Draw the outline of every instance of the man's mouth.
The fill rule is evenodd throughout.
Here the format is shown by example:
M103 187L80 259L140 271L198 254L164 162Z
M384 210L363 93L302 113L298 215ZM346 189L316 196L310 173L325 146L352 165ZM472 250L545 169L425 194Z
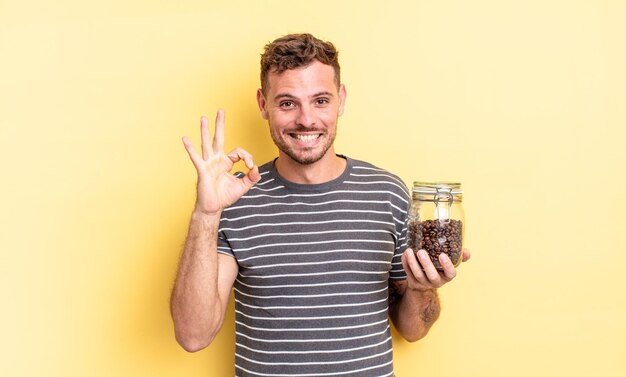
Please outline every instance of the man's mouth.
M289 135L293 138L299 141L306 142L311 142L317 139L322 135L320 134L302 134L290 133Z

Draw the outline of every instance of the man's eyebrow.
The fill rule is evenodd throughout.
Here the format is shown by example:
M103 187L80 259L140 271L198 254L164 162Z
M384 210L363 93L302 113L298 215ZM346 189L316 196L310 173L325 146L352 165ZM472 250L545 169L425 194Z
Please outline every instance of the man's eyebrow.
M296 99L296 97L288 93L278 93L274 98L275 102L276 101L280 99ZM327 91L321 91L310 96L310 98L316 98L322 96L328 96L332 97L335 95L331 92Z
M332 97L335 95L331 92L326 91L322 92L316 93L315 94L310 97L321 97L323 96Z
M328 96L332 97L335 95L331 92L327 91L321 91L323 92L319 92L311 96L311 98L314 98L322 96Z
M274 98L275 101L283 98L287 98L290 99L295 98L294 96L288 93L278 93Z

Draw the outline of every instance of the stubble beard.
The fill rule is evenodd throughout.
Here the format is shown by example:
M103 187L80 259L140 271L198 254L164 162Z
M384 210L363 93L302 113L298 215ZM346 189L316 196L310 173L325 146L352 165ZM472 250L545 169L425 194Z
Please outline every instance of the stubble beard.
M272 130L271 132L271 136L278 149L294 161L302 165L309 165L317 162L324 157L333 144L337 133L332 133L328 134L324 133L319 137L328 136L328 138L319 153L313 155L312 149L306 149L302 151L305 153L298 153L292 148L288 144L281 136ZM292 136L286 135L287 139Z

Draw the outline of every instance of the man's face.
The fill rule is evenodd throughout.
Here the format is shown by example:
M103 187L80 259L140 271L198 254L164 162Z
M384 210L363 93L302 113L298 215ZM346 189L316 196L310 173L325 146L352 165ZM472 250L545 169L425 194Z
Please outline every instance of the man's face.
M268 89L265 95L259 90L256 95L263 118L268 121L272 138L279 150L279 157L288 158L300 164L311 164L319 161L326 156L334 155L333 143L335 138L338 117L342 115L346 93L342 84L338 89L334 79L334 67L315 61L306 67L285 71L279 74L273 72L268 75Z

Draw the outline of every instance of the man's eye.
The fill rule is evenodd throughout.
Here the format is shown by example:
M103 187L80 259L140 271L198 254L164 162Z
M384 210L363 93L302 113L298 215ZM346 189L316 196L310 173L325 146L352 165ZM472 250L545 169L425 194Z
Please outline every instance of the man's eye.
M280 107L289 108L289 107L293 107L294 105L295 104L291 101L284 101L280 103Z
M325 105L329 103L329 100L325 98L320 98L322 99L317 99L316 102L318 105Z

